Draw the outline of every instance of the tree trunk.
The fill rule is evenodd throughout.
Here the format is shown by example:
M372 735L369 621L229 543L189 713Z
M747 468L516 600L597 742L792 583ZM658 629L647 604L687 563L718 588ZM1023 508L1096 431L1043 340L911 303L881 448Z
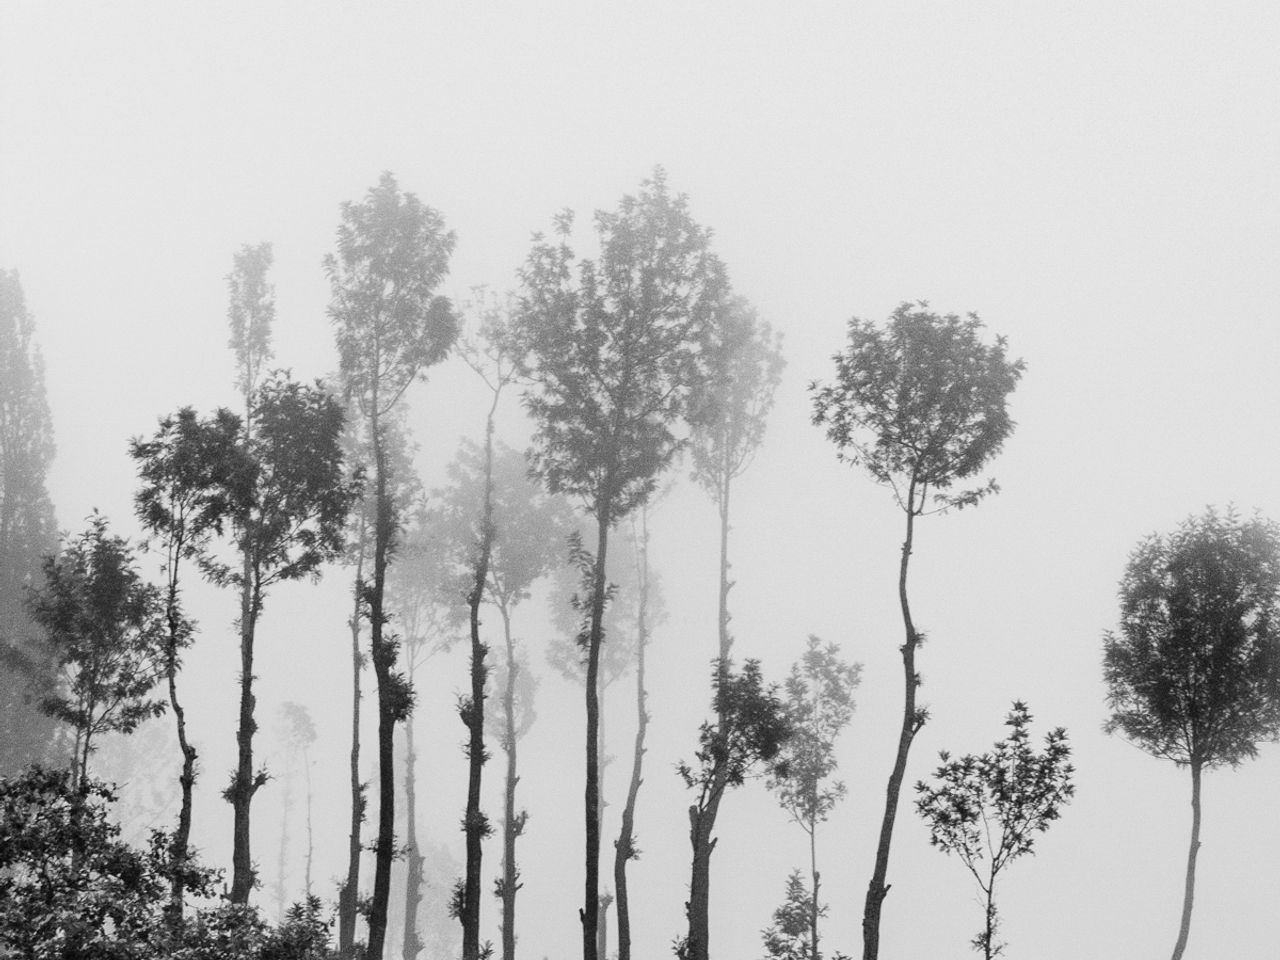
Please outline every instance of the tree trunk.
M384 640L384 628L388 618L384 606L386 574L395 528L394 510L388 491L388 468L377 408L378 398L375 386L371 407L371 434L375 464L375 489L376 505L372 587L368 597L371 643L371 655L378 691L378 740L379 818L374 850L375 862L374 885L369 917L368 960L382 960L384 948L389 900L391 866L395 853L394 729L404 707L393 674L396 657L395 645Z
M899 596L906 637L901 648L904 676L904 703L899 740L895 760L886 789L886 800L873 873L865 899L863 925L864 951L862 960L878 960L881 907L889 889L886 881L891 842L901 787L904 778L907 758L911 744L923 721L916 708L916 695L919 679L915 666L915 652L920 642L912 621L907 592L907 577L912 546L917 484L913 478L908 490L906 535L902 547L899 578Z
M237 767L230 792L233 809L233 877L229 900L236 904L246 904L256 879L250 848L250 806L252 798L261 782L253 773L252 739L257 727L254 718L255 698L252 692L255 629L259 600L258 591L250 558L246 551L242 572L244 584L241 601L241 693L237 736L238 756Z
M685 904L689 931L679 960L709 960L709 927L710 859L718 840L712 837L718 807L726 785L723 774L715 774L705 806L694 805L689 808L691 846L693 851L689 901Z
M810 960L819 960L819 924L820 902L819 894L820 882L820 875L817 868L816 853L816 821L811 820L809 824L811 867L811 900L809 909L810 929Z
M359 769L360 751L360 713L361 695L360 676L362 665L360 646L360 628L364 588L363 575L366 530L363 517L359 524L352 614L349 621L352 662L352 697L351 742L349 769L351 804L347 874L339 893L339 957L349 960L354 956L354 942L359 891L360 862L362 854L361 827L365 818L366 800Z
M187 861L192 818L193 792L197 751L188 741L186 733L185 711L178 698L176 680L178 668L178 643L179 639L177 561L171 558L167 603L168 635L166 653L166 669L170 703L174 716L179 744L183 759L182 769L179 779L181 790L181 801L177 827L170 844L170 861L174 871L171 880L169 914L175 924L181 921L184 907L184 867Z
M502 960L515 960L515 916L516 894L520 887L516 856L516 839L523 832L524 815L518 817L515 810L516 788L519 779L517 773L517 735L515 715L515 687L517 666L509 612L503 604L500 609L503 618L504 634L507 658L507 679L503 696L504 721L505 725L504 746L507 756L504 798L503 871L501 891L502 911Z
M492 475L494 416L499 396L496 390L486 423L485 456L485 486L480 527L479 553L476 560L473 585L469 596L471 645L470 694L462 718L469 731L467 750L469 772L465 824L466 862L461 921L463 928L462 960L480 960L479 934L481 894L482 842L489 829L487 820L480 808L483 765L487 759L484 744L484 713L487 647L480 639L480 608L483 603L494 536Z
M585 846L585 883L584 902L580 915L583 931L583 960L597 960L597 935L599 916L600 787L599 780L599 665L606 583L605 568L610 521L610 503L606 495L597 500L595 512L598 524L598 538L593 575L592 603L586 684L586 781L584 794Z
M304 749L303 760L305 775L306 797L306 826L307 844L305 864L304 884L305 896L309 902L312 895L312 876L314 845L312 809L313 795L311 773L311 762L308 754Z
M1201 760L1193 759L1190 764L1192 780L1192 829L1187 861L1184 897L1179 933L1172 955L1172 960L1181 960L1189 937L1194 894L1196 861L1200 844L1201 808L1200 796L1202 765Z
M424 860L419 851L416 836L416 751L413 726L412 721L406 725L405 790L406 848L407 874L406 878L402 952L403 960L415 960L423 947L417 927L418 910L422 899L423 872ZM410 662L409 679L413 683L413 668Z
M649 719L646 707L647 695L645 687L645 652L648 641L647 608L648 604L647 519L643 513L641 523L645 525L639 546L639 598L637 622L637 683L636 687L637 723L633 754L633 764L627 796L622 814L619 838L615 845L614 879L617 902L618 960L631 960L631 939L629 905L626 871L627 863L635 857L634 838L634 819L639 788L642 783L642 764L645 751L645 738Z

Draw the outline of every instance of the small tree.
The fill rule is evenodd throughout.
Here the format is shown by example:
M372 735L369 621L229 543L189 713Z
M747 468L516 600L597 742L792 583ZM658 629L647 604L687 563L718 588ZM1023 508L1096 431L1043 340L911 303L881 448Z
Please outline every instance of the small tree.
M701 373L701 348L710 311L723 294L724 270L709 248L709 233L690 217L686 197L670 194L661 168L613 212L598 211L594 222L601 255L597 259L576 261L570 242L573 217L567 212L556 218L554 241L539 235L521 273L522 290L511 338L523 372L534 384L525 402L537 425L531 466L552 492L580 498L597 524L586 632L586 712L584 902L580 912L584 960L598 960L600 820L598 675L608 590L605 577L610 529L649 497L680 446L674 427L686 411L689 392Z
M987 960L1002 954L1005 944L996 942L999 920L995 902L995 888L998 875L1013 859L1033 851L1036 835L1047 830L1074 793L1066 730L1058 728L1046 735L1043 753L1033 750L1028 729L1032 718L1025 704L1016 701L1005 722L1012 732L996 744L992 752L953 759L945 751L940 754L942 764L935 772L935 784L917 783L917 811L930 825L931 843L947 854L956 853L976 880L984 898L984 928L970 943Z
M715 720L702 723L694 765L682 761L677 769L687 788L696 792L696 800L688 809L692 855L690 898L686 905L688 934L676 942L676 955L682 960L707 960L709 953L710 858L719 840L712 836L721 801L727 788L738 787L760 766L776 759L793 731L785 706L777 696L776 685L765 685L757 660L747 660L740 672L727 668L716 658L713 674Z
M108 533L106 518L94 513L86 531L44 562L44 584L30 594L30 608L34 619L44 628L59 654L64 689L46 698L42 706L49 714L73 727L76 732L74 770L77 783L85 781L94 738L109 732L131 733L142 721L162 714L165 702L150 695L164 674L166 658L165 602L157 589L140 578L130 545L122 538Z
M1211 509L1187 519L1171 534L1149 536L1132 553L1120 586L1121 617L1119 634L1106 634L1103 669L1112 713L1105 729L1121 734L1150 754L1190 768L1192 824L1180 926L1172 957L1181 959L1189 936L1201 820L1201 778L1203 770L1227 764L1233 768L1256 754L1256 744L1280 733L1280 526L1258 517L1242 520L1231 509L1223 516Z
M975 314L966 318L929 312L926 304L903 304L895 310L884 330L856 317L849 322L847 350L835 356L836 381L830 385L811 384L815 424L824 426L843 461L864 467L876 481L890 487L907 520L899 567L898 590L905 635L903 646L904 704L895 761L889 777L874 868L865 899L863 920L864 960L878 959L881 909L888 892L887 875L892 834L910 745L927 718L927 711L916 704L920 677L914 660L924 635L916 629L908 600L907 581L916 517L971 505L998 489L993 479L974 489L956 492L954 486L975 476L1001 448L1014 425L1007 411L1007 399L1023 372L1023 362L1007 360L1003 337L990 346L980 340L982 326Z
M340 404L319 385L300 384L277 372L259 387L253 402L254 432L242 442L241 467L229 479L230 514L234 536L243 561L238 571L210 559L204 566L215 581L240 587L241 690L237 742L238 762L224 795L234 809L232 903L245 904L256 879L250 849L250 805L255 792L267 781L265 770L254 770L253 749L255 698L252 691L256 629L268 590L277 583L319 576L320 566L341 554L346 517L359 488L345 473L340 441L344 417Z
M196 777L197 750L187 737L186 714L178 695L177 678L182 652L191 642L195 625L182 615L180 600L183 563L205 556L211 538L221 532L230 507L230 489L241 463L240 419L222 409L211 418L201 420L190 407L162 420L151 440L133 439L130 448L142 485L135 495L135 511L144 528L153 536L152 546L164 555L165 675L182 758L180 810L171 853L176 865L172 875L171 912L180 918L183 907L183 872L176 867L187 858L193 811L193 790Z
M810 857L810 885L806 892L808 925L803 956L809 960L820 960L819 920L826 909L820 902L820 875L817 865L817 828L847 791L843 781L828 782L836 767L835 740L853 717L853 691L860 681L861 666L840 660L838 645L824 644L816 636L810 636L803 656L793 667L785 685L785 706L793 731L782 751L780 765L767 782L782 807L808 836ZM795 894L794 884L788 880L788 903Z
M448 299L435 293L446 274L456 235L446 229L442 216L411 193L402 194L393 175L384 172L377 186L369 190L363 203L343 203L337 237L337 254L324 258L331 289L330 316L333 322L346 394L364 420L373 461L373 526L372 577L361 586L364 614L370 626L370 653L378 691L378 828L375 843L375 876L369 920L368 954L375 960L383 957L395 836L394 728L411 712L412 694L397 666L398 641L384 629L391 616L385 608L386 575L394 550L402 503L395 503L385 429L407 388L430 367L444 359L457 336L458 320ZM355 889L347 889L340 917L340 945L345 957L350 955L355 908Z

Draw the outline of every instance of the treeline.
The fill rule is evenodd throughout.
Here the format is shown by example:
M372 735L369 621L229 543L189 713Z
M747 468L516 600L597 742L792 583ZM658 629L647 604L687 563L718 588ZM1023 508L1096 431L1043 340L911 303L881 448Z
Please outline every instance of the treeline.
M718 631L707 643L710 708L677 770L689 792L686 928L673 936L676 957L706 960L711 954L711 879L719 813L731 791L759 778L809 840L808 864L792 873L761 943L765 957L817 960L824 955L820 829L847 791L836 775L836 742L851 720L861 668L815 636L781 682L769 681L759 660L733 658L731 548L734 485L761 446L783 367L780 337L733 288L709 234L659 170L616 207L592 218L594 257L579 257L571 214L535 237L513 293L458 306L441 293L455 241L442 216L385 174L361 201L342 204L335 251L324 259L338 372L307 383L273 366L272 246L246 246L233 257L228 312L236 375L234 408L169 410L127 449L137 468L136 517L164 577L147 580L136 547L98 514L59 544L45 480L54 450L39 353L16 273L0 273L0 702L3 839L0 856L0 940L20 957L384 957L393 938L392 871L403 861L402 957L413 960L427 948L420 922L428 857L417 833L420 756L411 717L419 678L433 652L458 641L468 649L468 671L458 708L469 775L458 809L465 840L464 868L449 897L465 960L518 955L519 843L529 815L520 804L520 742L533 724L536 678L514 625L537 588L555 595L559 635L549 658L581 687L583 724L582 891L563 895L578 906L583 960L630 959L638 915L627 868L635 859L650 714L646 651L662 611L648 524L678 463L687 463L719 513ZM918 521L978 504L999 489L985 472L1014 430L1007 404L1025 369L979 321L905 302L881 324L852 319L830 381L811 383L812 416L840 457L884 486L905 524L898 564L902 717L862 913L863 960L879 957L894 835L913 742L930 717L919 701L923 636L912 616L909 573ZM1203 770L1241 761L1280 732L1280 529L1266 520L1210 511L1137 546L1121 585L1120 629L1104 643L1111 730L1190 770L1194 815L1176 960L1190 935ZM345 877L335 891L316 891L311 866L316 842L307 779L305 897L273 926L252 902L262 883L251 841L255 797L268 778L255 738L262 720L254 690L259 621L277 585L324 576L349 583L350 691ZM915 807L936 846L963 862L980 892L984 916L971 946L988 959L1001 953L996 880L1060 815L1074 792L1068 735L1059 727L1034 746L1028 705L1014 701L1004 737L985 753L944 756L932 777L915 783ZM233 811L229 877L200 863L190 844L200 763L187 721L183 657L199 637L182 601L198 580L235 592L240 656L235 765L223 794ZM95 746L163 714L171 719L179 753L180 806L145 850L124 845L106 812L115 794L93 776ZM451 357L465 363L488 392L480 441L460 448L441 487L428 491L415 471L408 401L412 385ZM604 836L605 693L630 672L635 731L617 837ZM321 745L306 707L290 702L280 715L295 774ZM518 392L533 433L529 450L514 450L496 436L499 400ZM494 746L503 752L500 840L481 798ZM499 903L501 944L480 940L486 887ZM361 726L368 671L376 729ZM283 906L283 838L276 901ZM370 752L377 779L361 777Z

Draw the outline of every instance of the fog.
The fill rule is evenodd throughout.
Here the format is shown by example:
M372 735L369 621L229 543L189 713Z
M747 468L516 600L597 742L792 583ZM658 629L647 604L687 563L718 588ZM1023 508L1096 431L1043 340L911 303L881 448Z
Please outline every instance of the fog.
M57 452L48 480L60 528L76 534L93 508L137 539L129 442L181 407L237 406L225 278L242 243L273 243L276 364L310 380L337 367L322 257L333 251L341 202L361 200L385 169L442 215L459 240L441 291L461 304L476 286L513 291L533 235L571 207L587 246L591 212L612 209L660 164L727 266L732 284L782 336L786 364L760 452L735 486L731 538L733 651L781 681L812 633L863 665L855 715L836 750L848 794L820 829L825 949L855 955L902 704L897 574L904 519L889 491L844 463L811 417L810 382L830 380L850 316L883 322L900 302L925 300L938 312L975 313L1027 368L1009 403L1017 427L987 469L1002 489L976 507L918 521L910 586L929 721L911 747L880 933L885 957L963 956L982 918L963 864L931 848L909 787L934 769L937 753L989 750L1014 699L1031 705L1034 735L1068 728L1078 794L1000 886L1008 955L1054 960L1160 955L1177 935L1190 816L1188 774L1105 732L1102 636L1117 625L1117 585L1133 545L1211 504L1280 518L1276 441L1280 215L1280 15L1272 4L1077 4L1057 10L1015 3L592 4L553 2L534 6L449 4L10 4L0 26L0 267L18 270L45 363ZM649 738L630 878L635 956L661 957L685 930L691 797L675 771L711 715L711 663L717 652L718 515L682 459L662 478L672 489L651 511L651 553L666 613L648 648ZM264 885L252 898L273 915L287 758L276 724L281 704L301 703L314 719L314 889L331 900L347 861L351 569L331 564L320 579L271 589L258 633L256 753L274 776L253 799L253 849ZM520 955L571 957L581 945L583 690L546 663L558 629L544 582L515 617L537 675L536 722L521 744ZM1266 743L1256 760L1205 775L1205 823L1188 957L1271 957L1279 889L1278 747ZM193 839L210 865L231 869L231 808L220 796L234 763L239 670L236 591L192 582L186 599L200 630L180 676L200 763ZM755 957L791 870L807 864L807 840L757 780L725 796L712 866L711 954ZM438 914L462 865L467 766L456 702L468 685L465 643L427 658L416 672L420 842L434 845L424 909ZM482 437L486 387L454 356L407 392L421 481L439 487L461 437ZM100 748L90 770L121 779L126 831L135 838L176 816L178 754L167 716ZM608 688L602 883L607 890L635 728L630 676ZM481 938L499 942L500 831L485 843ZM533 428L513 387L497 410L498 437L523 449ZM294 780L286 897L302 896L301 782ZM484 781L484 809L500 820L503 758L495 743ZM365 710L364 778L376 782L373 710ZM498 652L500 619L487 608L482 628Z

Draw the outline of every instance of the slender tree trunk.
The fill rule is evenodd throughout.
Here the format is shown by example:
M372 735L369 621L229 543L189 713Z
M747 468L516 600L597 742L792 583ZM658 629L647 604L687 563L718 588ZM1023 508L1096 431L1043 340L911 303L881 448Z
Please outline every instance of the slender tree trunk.
M402 955L404 960L415 960L423 947L418 930L417 920L419 907L422 900L422 892L424 859L419 851L416 835L416 750L413 725L410 721L406 726L405 791L406 847L407 873L405 891ZM413 667L410 663L409 678L413 683Z
M880 933L880 920L882 904L889 890L886 880L892 836L901 787L904 778L908 753L914 737L924 722L917 710L916 697L919 680L915 665L915 653L920 641L913 624L908 600L907 583L909 563L912 547L917 485L914 477L908 489L906 534L902 547L899 578L899 596L906 637L901 648L904 676L904 703L899 740L895 760L886 789L886 800L873 873L866 895L863 920L864 960L878 960Z
M283 921L287 897L285 878L289 840L289 825L291 818L293 799L293 789L290 776L285 775L282 792L282 805L275 891L277 911L277 922Z
M1196 861L1200 844L1201 808L1200 796L1202 765L1201 760L1193 759L1190 764L1192 781L1192 827L1187 862L1184 897L1179 933L1172 955L1172 960L1181 960L1189 937L1194 895Z
M642 781L642 765L645 752L645 738L649 719L646 707L647 695L645 684L645 654L648 640L647 608L648 604L647 524L646 515L642 513L643 530L639 546L639 598L637 622L637 683L636 687L637 725L633 754L633 763L627 797L622 814L619 838L615 845L614 879L617 902L618 960L631 960L631 938L629 904L626 871L627 863L635 857L634 836L634 820L638 794Z
M983 941L985 960L992 960L996 955L996 946L994 942L998 924L996 908L994 898L994 885L995 879L993 873L984 891L986 895L984 937Z
M810 954L811 960L819 960L820 954L819 942L820 882L820 875L817 868L816 853L816 820L811 820L809 826L811 869L811 900L809 909L810 927Z
M314 845L313 828L313 794L311 774L311 763L308 752L304 751L303 760L305 775L306 797L306 825L307 845L305 863L304 888L307 901L312 897L312 876Z
M598 735L600 719L599 688L599 666L606 583L605 568L610 521L610 503L607 495L597 499L595 514L598 522L598 537L592 588L592 603L586 684L586 781L584 794L585 846L585 885L584 902L580 915L583 931L583 960L597 960L597 936L599 912L600 792Z
M462 718L469 731L467 750L469 772L465 821L466 865L461 922L463 927L463 960L479 960L480 952L479 936L481 894L482 842L488 830L487 820L480 808L483 765L487 759L484 743L484 714L487 646L480 639L480 609L484 598L494 537L492 472L494 419L499 393L495 390L486 423L485 454L485 483L480 530L479 553L476 560L473 585L469 597L471 646L470 695L462 712Z
M607 698L608 678L602 678L600 685L598 742L599 746L599 801L598 836L603 837L604 816L607 808L606 777L608 766L612 759L607 750ZM596 947L598 960L606 960L607 956L608 909L613 900L607 889L599 894Z
M503 871L501 891L502 909L502 960L515 960L515 917L516 895L521 885L516 860L516 839L523 831L525 816L516 814L517 758L517 735L515 713L515 689L517 666L509 612L504 603L500 608L503 620L507 662L507 679L503 696L504 722L505 726L504 743L507 759L504 798L504 828Z
M352 663L352 704L349 773L351 804L347 873L339 894L339 956L346 960L354 956L354 941L359 890L360 863L362 854L361 827L365 818L366 800L363 786L360 779L360 720L362 655L360 649L360 628L364 589L363 575L366 531L363 515L358 526L358 539L352 613L348 622L350 631Z
M395 851L394 728L404 708L393 674L397 648L384 640L384 628L388 618L384 606L386 574L394 534L395 516L388 489L388 467L377 407L378 399L375 381L371 407L371 434L374 453L376 510L373 565L373 583L368 599L372 658L378 693L378 735L379 817L375 848L374 886L369 918L369 936L367 954L368 960L382 960L384 948L389 900L391 866Z
M721 527L720 532L720 564L718 622L719 645L718 649L720 678L724 680L727 674L731 649L733 641L729 629L729 625L731 618L728 607L728 597L733 584L729 579L730 563L728 557L731 480L731 476L726 472L723 476L720 491L719 502Z
M238 756L237 768L230 793L233 806L233 877L229 900L236 904L246 904L256 879L256 872L253 868L250 845L250 807L253 796L262 780L254 775L252 741L257 726L254 718L255 698L252 692L255 630L259 601L258 588L249 555L246 551L242 573L244 584L241 601L241 693L237 736Z
M171 558L166 610L168 629L166 653L166 667L170 704L174 715L178 739L183 761L180 777L181 799L178 822L170 847L170 857L173 873L171 880L169 914L175 924L182 919L185 887L182 867L186 865L190 837L197 752L187 739L185 713L177 694L178 647L179 637L177 561Z
M689 806L691 847L693 851L689 901L685 904L688 922L688 934L679 960L709 960L710 859L718 840L712 836L719 805L727 782L723 773L717 772L710 787L705 804Z

